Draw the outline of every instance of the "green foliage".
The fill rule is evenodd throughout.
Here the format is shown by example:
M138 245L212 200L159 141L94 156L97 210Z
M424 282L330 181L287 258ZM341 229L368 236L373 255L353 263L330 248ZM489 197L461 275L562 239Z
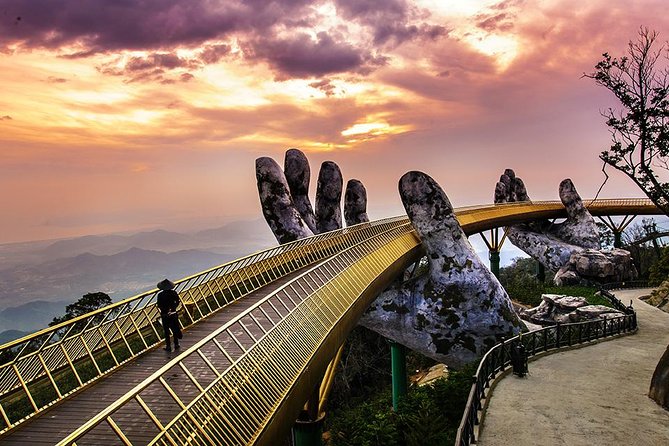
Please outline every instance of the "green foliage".
M411 388L407 396L401 400L397 412L392 411L392 399L388 388L363 402L353 403L331 411L326 419L331 436L331 446L368 446L385 445L389 446L450 445L454 444L457 428L461 419L472 382L471 378L478 364L473 364L460 371L451 371L448 377L436 381L430 385Z
M85 314L111 304L112 302L110 296L103 292L96 292L92 293L88 293L84 295L78 300L72 304L66 306L66 311L65 315L58 317L54 317L48 326L53 326L63 322Z
M512 264L500 269L500 282L513 300L528 305L535 306L540 303L540 297L545 291L547 281L552 281L552 274L546 271L546 281L539 281L537 278L537 262L530 258L521 258L519 257L512 260Z
M650 267L649 284L653 286L659 285L665 280L669 277L669 247L663 247L661 250L661 254L659 259L654 265Z
M530 258L514 258L512 264L500 270L500 282L504 287L511 298L517 302L532 306L536 306L540 304L542 294L561 294L580 297L584 297L590 304L610 306L610 302L606 299L595 295L598 289L592 286L557 286L552 284L553 276L547 272L545 281L539 281L536 277L536 261Z

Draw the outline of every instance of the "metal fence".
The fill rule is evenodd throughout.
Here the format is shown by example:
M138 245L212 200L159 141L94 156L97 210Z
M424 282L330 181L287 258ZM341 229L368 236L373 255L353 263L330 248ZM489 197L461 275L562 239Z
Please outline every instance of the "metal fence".
M161 327L157 323L159 312L155 304L158 290L154 289L0 346L0 434L6 432L30 417L121 366L136 356L157 345L162 341ZM397 217L358 225L278 246L202 272L176 282L176 289L184 305L179 321L185 327L279 278L327 258L375 234L406 224L406 217Z
M127 444L215 444L238 445L250 444L263 438L265 443L276 441L274 428L280 430L291 424L297 414L284 408L291 405L286 396L302 383L313 385L321 375L314 356L332 336L332 355L321 354L325 367L347 335L346 324L350 329L377 293L368 294L365 300L360 298L377 279L399 264L404 256L407 263L419 256L420 243L409 222L363 240L356 245L343 250L295 278L179 355L59 443L63 445L102 443ZM175 372L188 378L186 382L170 381ZM292 397L292 405L303 406L304 398ZM384 283L390 282L393 276L387 276ZM416 256L406 256L416 250Z
M636 331L637 327L636 313L631 304L627 307L614 295L608 291L612 289L633 288L647 286L647 282L641 281L634 281L603 285L601 292L603 296L607 297L615 308L625 314L617 317L574 323L558 324L520 335L504 341L491 348L483 357L476 372L456 438L456 446L467 446L476 443L476 427L480 421L479 416L482 409L482 400L488 396L487 390L498 375L506 369L511 363L511 350L515 344L522 343L529 358L539 353L585 343L598 339Z

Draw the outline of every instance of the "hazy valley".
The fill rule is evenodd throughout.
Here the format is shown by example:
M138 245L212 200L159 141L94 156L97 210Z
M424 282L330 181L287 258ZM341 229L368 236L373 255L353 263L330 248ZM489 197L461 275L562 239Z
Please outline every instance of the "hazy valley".
M0 343L46 326L54 316L64 313L64 307L89 292L102 291L108 294L116 301L154 287L158 280L165 277L178 279L276 244L263 220L233 222L219 228L190 233L182 233L159 230L126 235L95 235L55 241L41 241L0 245Z

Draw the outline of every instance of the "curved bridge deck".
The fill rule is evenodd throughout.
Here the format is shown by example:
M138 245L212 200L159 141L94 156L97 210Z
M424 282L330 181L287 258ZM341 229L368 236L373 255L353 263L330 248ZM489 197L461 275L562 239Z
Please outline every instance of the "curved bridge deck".
M335 353L368 305L399 273L422 256L422 248L406 216L363 224L277 247L179 281L178 286L188 317L182 351L169 355L161 349L155 326L155 290L0 347L12 360L0 364L0 420L6 423L0 440L7 444L90 444L272 444L272 440L284 435L324 374ZM460 208L455 211L466 235L539 218L563 218L566 212L560 202L533 202ZM588 206L592 215L657 214L657 209L646 199L601 200ZM16 420L3 406L23 391L32 406L26 418ZM33 388L51 383L57 394L45 403L31 396ZM59 377L63 370L73 372L79 384L60 391ZM77 369L82 361L94 362L93 378L79 377ZM111 356L115 365L100 367L96 363L101 354ZM126 345L131 358L117 358L113 348Z
M160 345L142 355L107 377L98 381L47 411L41 416L29 421L20 428L2 437L2 445L52 445L62 440L78 427L86 422L162 367L179 354L179 350L168 353ZM185 330L181 346L182 350L186 350L229 321L237 317L242 313L300 274L302 269L258 290L226 307ZM135 444L147 444L157 433L148 425L139 406L131 406L117 421L127 432L128 439ZM174 416L180 409L177 403L157 387L146 390L145 399L156 411L156 415L162 419ZM119 439L111 430L99 429L86 438L86 444L117 444ZM175 370L166 379L172 387L188 392L192 384L182 370ZM200 379L211 372L203 367L193 367L190 371ZM238 338L247 349L250 345L249 337L237 332ZM258 328L248 327L253 335L260 336L262 332ZM236 353L241 354L239 348Z

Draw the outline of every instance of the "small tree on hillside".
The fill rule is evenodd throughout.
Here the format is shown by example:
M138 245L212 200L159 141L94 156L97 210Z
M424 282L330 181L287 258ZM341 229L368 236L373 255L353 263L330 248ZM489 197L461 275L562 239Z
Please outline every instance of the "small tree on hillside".
M66 306L66 311L65 315L53 318L52 322L49 323L49 326L53 326L76 317L90 312L111 304L112 302L110 296L103 292L95 292L93 293L88 293L84 295L77 301L72 304Z
M619 58L612 57L607 53L603 54L603 59L595 67L595 72L583 76L590 78L613 93L620 103L621 110L610 109L603 113L612 136L613 143L609 149L602 152L599 157L604 163L604 172L607 165L619 170L629 177L665 214L669 215L669 184L666 180L669 172L669 69L667 65L669 58L668 45L657 43L658 33L642 27L639 31L637 40L629 42L627 54Z
M584 75L611 91L623 106L619 112L611 109L604 113L613 138L612 146L600 154L600 158L604 163L603 172L608 164L628 176L664 214L669 215L669 184L666 180L669 172L669 91L669 52L667 44L656 44L658 33L643 27L639 30L637 40L629 42L627 54L619 58L613 58L607 53L602 54L604 58L595 67L595 72ZM664 407L669 407L669 346L656 367L651 383L649 396Z

